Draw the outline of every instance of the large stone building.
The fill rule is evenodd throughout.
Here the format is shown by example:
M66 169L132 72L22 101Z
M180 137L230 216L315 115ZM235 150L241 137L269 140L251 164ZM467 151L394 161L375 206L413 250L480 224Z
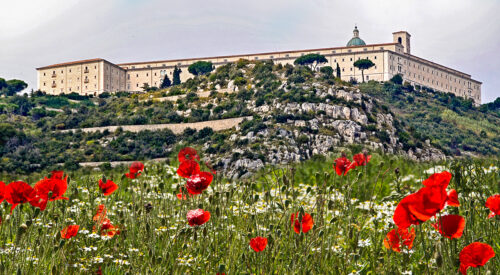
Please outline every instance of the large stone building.
M216 67L230 62L234 62L240 59L257 60L272 60L276 63L287 64L293 64L296 58L306 54L315 53L324 55L329 61L321 66L330 66L335 69L339 63L342 79L348 81L353 77L361 82L361 71L352 65L356 60L368 58L376 65L365 71L365 80L387 81L397 74L401 74L404 80L414 85L431 88L438 91L447 92L466 98L473 99L476 104L481 104L481 82L472 79L470 75L413 55L411 54L410 35L406 30L393 33L393 42L380 44L367 44L360 38L358 30L355 26L353 38L343 47L339 47L251 54L196 58L114 64L103 59L92 59L56 64L38 68L38 88L50 94L70 93L74 92L84 95L97 95L104 92L127 91L141 91L144 84L159 87L166 74L171 80L175 66L181 68L181 82L191 77L187 69L190 64L201 60L212 62Z

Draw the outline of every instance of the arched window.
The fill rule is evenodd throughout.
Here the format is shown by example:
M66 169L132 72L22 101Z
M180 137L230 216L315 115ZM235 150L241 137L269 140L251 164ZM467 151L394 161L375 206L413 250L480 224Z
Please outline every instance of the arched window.
M398 39L398 43L401 44L402 44L402 39L400 36Z

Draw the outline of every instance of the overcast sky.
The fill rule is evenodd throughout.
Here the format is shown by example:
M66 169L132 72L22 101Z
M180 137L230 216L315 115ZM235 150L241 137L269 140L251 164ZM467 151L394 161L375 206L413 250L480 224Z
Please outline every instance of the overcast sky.
M358 25L361 37L367 44L392 42L392 31L406 30L411 34L412 54L470 74L473 78L482 82L482 102L489 102L500 96L500 7L499 0L319 0L245 0L180 0L2 0L2 14L0 18L0 77L8 79L16 78L27 81L30 89L36 89L36 67L57 63L92 58L104 58L114 63L211 56L326 47L344 46L351 37L354 24Z

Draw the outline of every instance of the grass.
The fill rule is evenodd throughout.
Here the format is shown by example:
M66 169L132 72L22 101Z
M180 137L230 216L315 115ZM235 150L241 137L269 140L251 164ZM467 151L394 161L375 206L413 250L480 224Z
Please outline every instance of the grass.
M50 202L46 210L41 212L27 204L18 206L10 216L10 206L5 201L1 208L3 221L0 227L0 274L60 274L93 273L100 268L104 274L214 274L218 272L229 274L411 274L457 274L459 266L458 254L463 247L476 240L487 243L500 252L499 217L487 219L489 211L484 205L487 197L499 192L500 160L457 160L439 163L417 163L400 158L375 154L369 164L350 171L346 177L338 177L334 172L331 159L310 160L300 164L279 168L268 168L250 179L229 181L217 175L211 186L200 195L181 201L175 196L186 181L175 174L175 167L164 164L147 164L142 176L132 181L123 176L124 170L116 169L104 173L108 179L112 179L120 186L116 192L107 197L100 195L97 182L103 173L83 170L70 174L69 188L65 195L71 200ZM417 233L413 249L396 253L383 247L383 239L393 227L392 215L399 200L406 195L419 189L421 180L442 169L450 171L453 177L449 187L458 190L461 206L457 208L447 207L441 214L450 213L463 215L467 222L463 236L458 239L445 239L431 226L430 221L415 227ZM106 205L111 223L120 226L121 234L108 239L92 233L92 218L99 203ZM290 215L296 212L306 212L312 215L315 223L313 229L305 234L296 234L290 224ZM185 219L187 211L199 208L212 212L210 220L200 227L190 227ZM249 240L257 236L267 237L269 242L265 250L258 254L249 248ZM81 225L77 236L68 240L62 240L58 231L70 224ZM481 268L480 272L500 270L500 259L497 255ZM35 177L24 177L32 183Z

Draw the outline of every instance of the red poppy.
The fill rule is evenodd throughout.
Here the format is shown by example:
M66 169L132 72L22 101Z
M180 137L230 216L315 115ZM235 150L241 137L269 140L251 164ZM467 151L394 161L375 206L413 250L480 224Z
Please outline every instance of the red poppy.
M118 185L113 182L114 181L108 180L107 180L105 184L101 178L99 181L99 187L105 196L107 196L111 194L118 189Z
M467 269L470 267L475 267L484 266L491 258L495 256L495 253L491 246L487 244L478 242L474 242L463 248L459 255L460 263L460 272L463 274L467 274Z
M142 171L144 170L144 164L140 162L133 162L130 167L129 169L129 173L126 173L125 176L131 179L134 179L140 176Z
M440 232L440 234L447 238L451 239L455 238L459 238L462 236L466 221L462 216L458 215L446 215L441 217L440 217L438 221L431 225L435 228Z
M182 162L181 162L177 171L177 174L182 177L184 178L188 178L191 176L200 172L200 168L199 164L195 161L191 160L186 160Z
M456 190L454 189L450 189L452 190L448 191L447 196L446 205L455 207L459 207L460 205L458 198L458 194Z
M18 204L28 202L34 198L36 194L36 192L31 186L24 182L20 181L16 181L9 184L5 187L5 191L4 196L6 201L12 205L11 209L11 213Z
M62 171L52 171L51 174L52 174L51 178L62 180L64 175L64 172Z
M368 155L363 153L359 153L353 156L353 161L351 164L351 169L358 166L364 166L370 161L371 157L371 155Z
M314 224L313 218L310 214L306 213L302 216L302 219L300 223L299 220L299 213L297 212L296 214L292 214L291 217L291 224L297 234L300 234L301 229L303 233L307 233L310 229L311 230Z
M106 218L103 222L100 227L100 232L101 236L107 236L112 237L121 233L118 227L112 224L110 220ZM94 226L94 230L95 232L95 228Z
M488 217L489 218L491 218L496 215L500 215L500 194L496 194L488 198L486 202L485 206L489 208L491 212L490 213Z
M395 229L391 230L386 236L386 237L383 242L384 242L384 246L388 249L392 249L392 250L397 252L401 252L401 244L405 245L410 249L412 248L414 239L415 239L415 229L411 227L411 231L406 228L398 228L397 230Z
M425 186L439 186L445 189L446 189L452 177L451 173L447 171L444 171L440 173L435 173L421 183Z
M46 177L35 184L34 189L36 193L34 197L30 202L32 206L40 208L42 211L46 208L48 201L52 201L61 199L68 200L68 197L61 197L66 191L68 186L67 183L67 176L63 179L63 172L55 171L52 174L51 178L46 178Z
M61 235L61 238L65 239L69 239L77 235L79 229L79 225L70 225L64 228L64 229L60 231Z
M268 242L267 238L258 236L258 237L251 239L249 244L252 249L257 252L259 252L263 251L266 247Z
M93 220L94 221L98 223L99 225L103 223L106 218L107 214L107 210L105 206L103 205L99 205L97 208L96 214L94 215Z
M197 152L194 148L188 147L184 147L186 148L181 149L178 154L178 159L180 163L184 162L186 160L200 160L200 158L197 153Z
M351 168L351 163L346 157L342 157L335 160L334 167L336 171L336 172L339 176L346 175L349 170L353 168L352 166Z
M203 190L207 189L208 187L211 183L213 179L213 175L211 173L207 172L198 172L198 173L191 176L189 178L186 183L186 188L189 193L194 195L199 194L201 194Z
M0 181L0 203L4 201L5 197L5 192L6 184L4 182Z
M188 211L187 215L187 219L190 226L198 226L203 224L207 222L210 218L210 212L206 211L205 211L202 209L195 209L197 210L192 210Z
M420 220L410 211L409 206L417 200L416 198L416 194L410 194L401 200L399 204L397 206L394 213L393 219L396 225L400 228L407 228L411 226L412 225L417 225L421 223L422 221Z

